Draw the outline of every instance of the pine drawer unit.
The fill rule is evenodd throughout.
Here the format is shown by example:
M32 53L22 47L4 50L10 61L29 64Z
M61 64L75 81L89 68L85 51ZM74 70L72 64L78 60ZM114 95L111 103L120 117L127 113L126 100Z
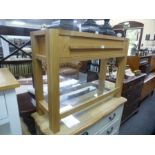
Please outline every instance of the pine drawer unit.
M121 97L122 83L124 77L124 73L128 48L128 40L124 38L113 37L89 33L79 32L54 29L48 29L40 31L32 32L31 35L32 46L33 56L33 66L34 78L35 92L37 107L37 113L33 114L36 124L38 128L42 133L47 134L81 134L85 130L92 127L101 120L104 119L103 124L109 125L108 124L106 117L112 113L126 101L126 99ZM92 60L95 59L101 59L99 78L96 89L94 94L91 92L81 96L77 98L77 94L74 94L75 100L72 98L73 102L77 100L80 102L74 106L70 109L68 109L62 112L61 109L62 104L60 100L61 94L60 90L59 71L59 67L61 63L65 63L71 61L81 61ZM109 83L105 82L106 73L107 65L107 61L111 58L116 58L118 62L118 70L117 79L115 85L113 86ZM43 64L47 67L48 87L48 101L46 101L43 94L43 90L42 69ZM79 119L80 123L70 128L69 128L60 121L68 116L73 115ZM92 82L90 87L90 88L94 88ZM92 134L96 134L93 131ZM78 94L80 92L77 90ZM109 89L107 92L107 88Z

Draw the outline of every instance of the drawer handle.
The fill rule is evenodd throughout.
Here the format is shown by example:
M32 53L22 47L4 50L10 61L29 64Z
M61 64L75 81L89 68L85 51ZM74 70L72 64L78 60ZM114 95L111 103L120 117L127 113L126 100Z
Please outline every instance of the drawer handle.
M114 120L115 116L116 118L116 113L114 113L112 117L111 115L109 118L110 121Z
M89 45L88 46L86 45L82 46L82 45L77 46L79 45L71 45L70 48L72 50L86 50L91 49L98 50L96 49L102 50L100 49L105 49L105 46L103 45L99 46L95 45L97 46Z
M70 50L98 50L111 49L122 49L122 47L118 46L117 45L112 47L112 46L98 45L72 45L68 48L70 48Z
M111 129L107 131L107 133L109 136L112 132L114 128L112 126Z
M86 131L87 132L82 133L82 135L88 135L90 134Z

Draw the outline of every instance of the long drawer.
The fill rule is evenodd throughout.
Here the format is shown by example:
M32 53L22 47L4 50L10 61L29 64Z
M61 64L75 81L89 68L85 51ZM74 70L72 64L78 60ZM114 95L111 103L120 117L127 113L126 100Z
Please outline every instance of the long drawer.
M95 134L100 135L113 135L119 132L120 122L120 120L116 120L116 121L111 124L110 123L107 127L100 129L102 130L98 130L100 131Z
M92 135L96 134L101 130L110 124L111 124L117 121L117 120L121 120L123 108L123 106L121 106L118 108L106 117L102 119L92 126L82 133L80 134L87 135Z
M102 58L107 55L110 54L108 55L114 54L119 57L119 56L124 55L125 57L125 53L123 50L124 46L124 42L121 40L117 40L117 41L109 39L97 38L93 38L93 39L88 37L76 36L67 37L69 36L64 36L61 38L60 36L60 40L62 44L60 48L61 48L60 50L64 52L59 56L62 57L79 57L79 55L83 58L88 57L89 54L89 57L93 57L95 58L100 56L100 58ZM65 41L63 40L64 38L65 40ZM62 38L62 42L61 40ZM94 52L95 50L95 54ZM115 50L115 54L114 52Z

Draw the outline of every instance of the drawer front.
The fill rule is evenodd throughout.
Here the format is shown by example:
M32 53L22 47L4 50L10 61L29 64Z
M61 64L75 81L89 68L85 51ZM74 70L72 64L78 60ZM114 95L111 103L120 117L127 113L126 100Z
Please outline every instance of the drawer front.
M115 120L121 120L123 108L123 106L121 106L109 115L106 117L102 119L98 122L92 126L82 133L84 135L93 135L98 133L101 129L105 128L105 126L109 125L107 124L112 124L112 123L117 121Z
M7 112L5 99L4 94L3 92L0 92L0 120L6 118L7 116Z
M137 90L141 91L143 84L144 83L138 83L134 85L128 85L123 87L123 94L127 94L131 92L136 92ZM127 86L128 86L128 87L127 88Z
M105 40L101 39L95 39L87 38L81 37L83 38L75 37L71 37L69 41L70 43L70 49L98 49L100 47L104 47L104 49L123 49L124 45L124 42L123 41L119 41L109 40L111 41L104 39Z
M120 120L118 120L108 126L104 128L103 128L98 132L95 134L100 135L112 135L119 131L120 124Z
M128 101L133 101L136 99L134 98L139 98L141 96L142 86L143 85L139 86L137 85L132 87L134 88L131 90L126 90L122 92L122 96L126 98L127 98Z
M144 81L144 77L140 77L142 78L139 78L130 82L123 85L123 92L127 92L126 93L129 91L133 91L133 89L136 89L137 91L137 87L140 88L143 86Z
M59 48L63 48L60 50L63 51L63 57L68 57L79 56L80 53L80 57L87 57L89 54L89 56L104 56L105 53L110 53L114 51L116 51L116 54L119 55L120 53L125 55L125 52L123 50L124 46L124 42L120 40L117 41L104 39L97 39L99 38L93 39L85 37L77 37L71 36L73 37L62 36L64 37L59 39L65 39L65 41L62 41L63 45ZM94 51L95 51L95 55L94 55Z

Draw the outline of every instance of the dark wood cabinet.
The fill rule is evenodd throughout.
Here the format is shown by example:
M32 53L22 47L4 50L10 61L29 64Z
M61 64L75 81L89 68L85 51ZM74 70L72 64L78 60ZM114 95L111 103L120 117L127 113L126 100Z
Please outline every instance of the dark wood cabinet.
M141 70L142 73L146 73L148 75L145 78L141 94L141 101L145 99L145 98L151 94L153 94L155 87L155 54L151 54L153 55L143 56L128 56L127 60L127 64L129 65L132 70L132 71L137 70Z
M122 96L126 98L127 100L126 104L125 102L122 118L122 123L123 123L130 117L135 113L137 112L140 105L141 96L142 86L143 88L144 79L146 75L147 74L141 74L141 75L133 77L131 77L127 79L124 80L123 88L122 92Z

